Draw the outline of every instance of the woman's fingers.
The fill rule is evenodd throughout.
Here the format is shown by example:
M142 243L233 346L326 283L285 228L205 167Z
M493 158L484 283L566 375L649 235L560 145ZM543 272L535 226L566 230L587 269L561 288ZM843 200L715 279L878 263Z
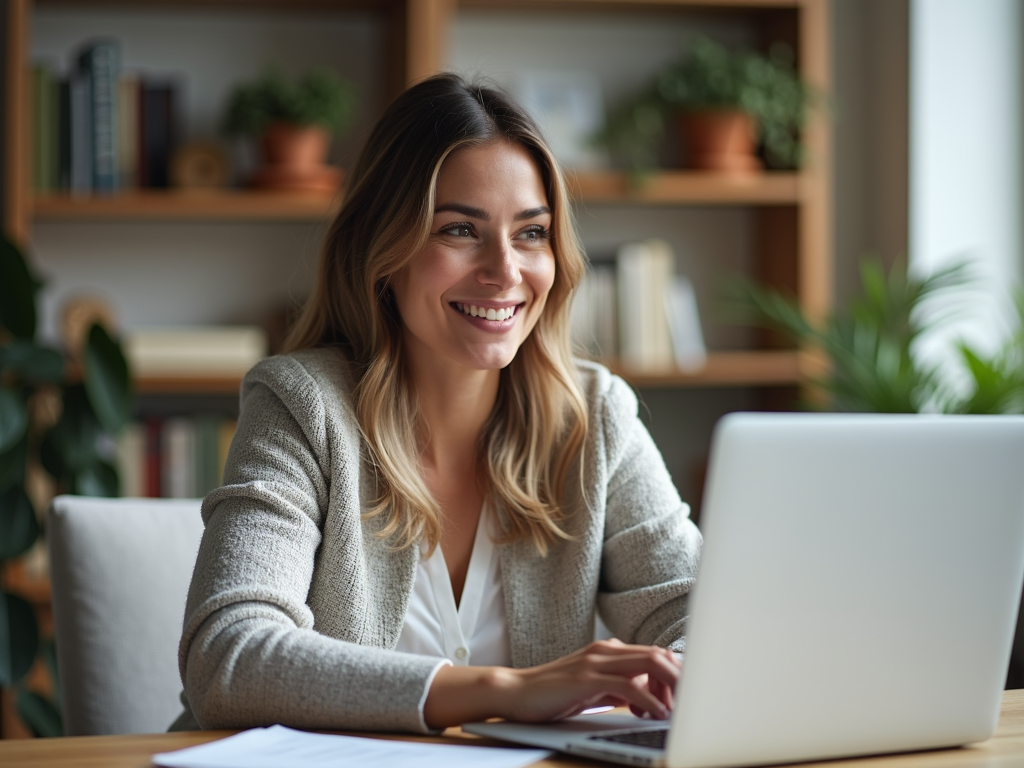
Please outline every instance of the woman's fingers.
M661 719L668 717L671 709L671 693L678 679L679 663L673 654L663 649L645 646L627 645L618 641L602 641L591 645L569 656L541 666L517 671L519 681L515 695L511 699L511 711L505 716L511 719L537 721L564 718L587 708L605 703L630 706L633 711Z

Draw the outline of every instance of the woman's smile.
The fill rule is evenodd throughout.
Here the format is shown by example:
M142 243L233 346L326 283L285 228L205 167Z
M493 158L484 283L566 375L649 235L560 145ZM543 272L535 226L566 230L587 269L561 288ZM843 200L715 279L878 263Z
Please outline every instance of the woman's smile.
M452 302L451 306L457 310L477 327L487 331L502 332L511 329L520 308L524 306L524 303L497 306L483 302L475 303Z

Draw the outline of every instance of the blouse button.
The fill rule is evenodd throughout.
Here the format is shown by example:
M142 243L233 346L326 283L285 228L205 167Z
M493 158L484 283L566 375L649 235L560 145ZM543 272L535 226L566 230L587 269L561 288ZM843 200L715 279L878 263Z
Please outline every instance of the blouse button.
M466 658L468 655L468 651L465 647L460 647L455 650L455 654L456 658L461 660Z

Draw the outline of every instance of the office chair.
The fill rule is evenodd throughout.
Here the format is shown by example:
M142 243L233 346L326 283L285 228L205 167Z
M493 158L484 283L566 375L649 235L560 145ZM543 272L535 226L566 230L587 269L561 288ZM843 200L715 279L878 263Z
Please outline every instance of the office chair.
M48 513L47 539L50 556L56 642L65 733L69 736L165 732L181 710L177 653L187 592L203 528L198 499L114 499L59 496L53 500Z

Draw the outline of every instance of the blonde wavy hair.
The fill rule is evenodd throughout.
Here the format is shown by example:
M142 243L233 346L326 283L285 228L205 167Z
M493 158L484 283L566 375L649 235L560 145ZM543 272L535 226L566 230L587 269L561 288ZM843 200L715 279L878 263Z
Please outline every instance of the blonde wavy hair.
M402 324L388 283L426 243L432 221L438 175L447 155L459 148L506 140L524 148L535 161L545 186L552 215L552 246L556 261L555 278L542 315L510 365L501 371L498 398L481 436L478 454L493 497L503 510L502 542L529 538L543 554L555 540L567 538L563 501L574 463L579 459L588 426L586 404L576 377L569 333L570 301L585 271L585 258L575 229L563 175L538 129L522 108L500 90L445 73L421 82L400 95L378 122L350 176L343 203L326 236L314 289L287 340L286 350L331 346L342 349L355 372L355 411L377 473L377 498L364 517L386 516L381 536L396 536L396 548L408 547L424 537L432 549L440 540L443 515L420 473L417 399L404 366Z

